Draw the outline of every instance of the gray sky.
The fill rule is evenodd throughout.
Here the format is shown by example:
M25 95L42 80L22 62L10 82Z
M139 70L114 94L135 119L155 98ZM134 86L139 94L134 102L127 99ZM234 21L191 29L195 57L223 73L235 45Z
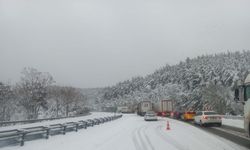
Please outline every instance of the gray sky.
M21 70L25 67L32 67L44 72L50 72L59 85L69 85L79 87L101 87L114 84L118 82L135 76L148 74L168 63L175 64L187 57L194 57L203 54L210 54L210 53L250 49L250 0L0 0L0 81L11 81L13 84L19 80Z

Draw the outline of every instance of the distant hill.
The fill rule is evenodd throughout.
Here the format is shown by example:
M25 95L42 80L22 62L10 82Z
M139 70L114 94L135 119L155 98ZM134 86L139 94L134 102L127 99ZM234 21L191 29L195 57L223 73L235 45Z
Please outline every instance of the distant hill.
M235 84L238 79L244 79L250 71L250 51L244 51L242 52L230 52L211 55L203 55L192 59L188 58L176 65L167 65L157 70L153 73L145 77L135 77L129 80L121 82L113 86L104 88L101 93L102 95L101 102L115 105L130 104L134 104L140 101L147 100L154 102L163 99L172 99L176 101L176 108L181 110L192 109L196 110L207 109L213 109L218 111L221 113L241 113L241 106L233 101L233 91Z

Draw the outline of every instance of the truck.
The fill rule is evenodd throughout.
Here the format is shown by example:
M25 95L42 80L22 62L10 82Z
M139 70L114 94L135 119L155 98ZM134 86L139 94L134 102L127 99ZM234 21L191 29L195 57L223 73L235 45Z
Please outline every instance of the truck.
M182 113L181 118L183 121L193 121L196 114L196 112L194 111L186 111Z
M173 101L171 100L162 100L154 104L154 110L157 114L159 116L170 116L171 112L173 112Z
M241 80L240 79L237 83L237 86L235 90L235 96L234 100L243 104L244 106L244 126L245 132L248 137L250 136L250 75L249 73L244 82Z
M127 106L118 106L117 108L117 112L126 113L133 113L133 111L131 107Z
M137 114L141 116L143 116L147 113L145 112L152 111L153 107L153 106L152 102L148 101L143 101L139 103L138 102L137 109Z

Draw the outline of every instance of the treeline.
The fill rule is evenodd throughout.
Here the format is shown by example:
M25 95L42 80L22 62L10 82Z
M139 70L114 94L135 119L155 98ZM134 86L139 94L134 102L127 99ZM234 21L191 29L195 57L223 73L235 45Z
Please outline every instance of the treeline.
M18 120L31 119L45 118L56 117L64 117L81 114L88 112L88 110L85 106L86 98L87 97L82 94L81 89L76 88L67 86L57 86L52 76L48 73L40 72L33 68L25 68L21 73L22 75L20 81L14 85L11 85L6 83L0 82L0 121Z
M191 109L200 110L209 108L217 111L221 113L227 113L238 114L242 112L242 107L233 101L233 92L237 79L244 79L249 72L250 74L250 51L243 51L241 52L230 52L211 55L203 55L192 59L188 58L176 65L167 65L157 70L153 73L144 77L136 77L126 81L121 82L113 86L105 88L103 91L103 99L109 103L113 102L116 106L117 104L136 102L145 100L156 101L163 99L172 99L176 101L177 109Z

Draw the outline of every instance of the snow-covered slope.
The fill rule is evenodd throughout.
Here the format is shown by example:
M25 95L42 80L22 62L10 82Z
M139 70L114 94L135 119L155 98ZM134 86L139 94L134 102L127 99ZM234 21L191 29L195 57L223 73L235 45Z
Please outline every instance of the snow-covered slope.
M207 108L214 109L221 113L229 112L235 114L241 113L242 106L238 105L233 102L233 88L238 79L244 79L249 72L250 68L250 51L242 51L244 52L225 53L221 54L200 56L192 59L188 58L184 61L176 65L167 65L145 77L136 77L126 81L118 83L114 86L105 88L103 91L103 97L102 102L111 103L118 105L126 103L129 104L140 101L145 100L157 101L160 99L175 99L178 107L183 109L192 108L197 110Z

